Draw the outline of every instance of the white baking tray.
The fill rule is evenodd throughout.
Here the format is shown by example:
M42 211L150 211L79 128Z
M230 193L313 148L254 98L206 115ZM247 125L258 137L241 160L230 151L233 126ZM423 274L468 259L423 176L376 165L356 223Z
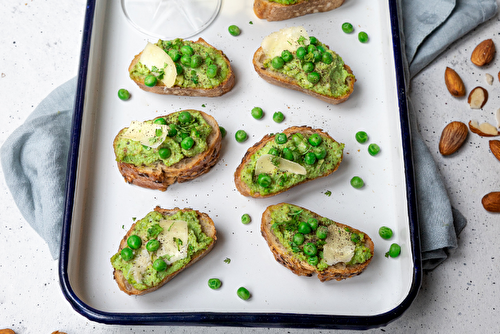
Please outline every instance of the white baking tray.
M90 319L106 323L271 326L343 328L365 328L386 324L401 315L417 294L421 279L420 258L410 149L396 1L348 0L339 9L280 22L268 22L257 18L253 13L252 0L223 1L219 15L209 27L192 40L202 37L228 56L236 76L236 85L231 92L216 98L161 96L142 91L129 78L127 69L134 56L142 50L148 41L157 42L133 28L122 13L119 1L88 1L70 156L67 197L60 265L60 276L63 293L75 309ZM188 183L171 185L166 192L145 189L125 183L116 166L112 143L116 134L133 120L146 120L187 108L201 110L210 114L228 131L222 145L221 159L210 172ZM131 297L120 291L113 279L110 257L117 251L120 240L133 223L133 218L142 218L157 205L164 208L189 207L210 214L218 231L218 242L210 254L157 291L140 297ZM305 207L317 213L366 232L375 242L375 254L372 262L362 275L341 282L333 281L322 283L314 277L298 277L276 262L260 232L260 218L266 206L286 201ZM338 170L330 176L296 187L292 190L268 199L244 198L234 187L233 174L247 149L266 134L279 132L293 125L306 125L325 130L336 140L345 144L344 158ZM268 84L257 75L252 66L252 56L265 36L282 28L302 24L308 32L337 52L352 69L357 79L354 92L344 104L331 105L303 94ZM381 225L390 226L396 232L392 240L386 242L377 235ZM396 259L383 257L393 241L402 246L401 256ZM266 114L262 120L253 120L249 111L255 106L261 106ZM354 189L348 181L357 174L366 182L362 190ZM237 143L233 136L238 129L244 129L250 137L245 143ZM243 285L253 294L246 302L237 297L236 290ZM207 279L219 277L223 283L221 290L212 290L207 285ZM365 144L357 143L354 135L359 129L367 132L370 140ZM125 103L116 96L120 88L127 88L133 97ZM381 153L374 158L367 153L368 143L378 143ZM237 24L243 32L237 37L230 36L227 29L230 24ZM340 25L347 21L354 25L355 33L345 35ZM271 119L275 111L283 111L286 120L279 125ZM368 32L369 42L363 45L357 38L358 31ZM244 213L250 214L253 222L244 226L239 220Z

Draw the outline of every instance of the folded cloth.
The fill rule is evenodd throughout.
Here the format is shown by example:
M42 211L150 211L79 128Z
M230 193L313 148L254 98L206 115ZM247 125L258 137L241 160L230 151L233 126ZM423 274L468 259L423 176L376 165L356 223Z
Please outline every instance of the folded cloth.
M76 88L76 78L58 87L42 101L21 127L15 130L3 145L0 151L2 166L7 184L21 213L27 221L47 243L54 259L58 259L60 243L64 204L65 175L69 145L72 111ZM426 66L454 41L494 15L497 9L496 0L436 0L432 1L420 0L402 0L402 5L406 43L406 48L412 77ZM466 224L465 218L457 211L452 208L440 174L427 147L418 132L415 116L409 100L417 194L421 235L423 269L432 269L447 258L449 253L457 247L457 236Z

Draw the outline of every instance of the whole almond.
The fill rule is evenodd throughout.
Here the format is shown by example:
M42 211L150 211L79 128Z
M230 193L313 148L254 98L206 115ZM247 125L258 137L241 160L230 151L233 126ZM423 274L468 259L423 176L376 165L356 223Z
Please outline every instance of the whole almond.
M447 67L445 71L445 83L447 87L447 88L451 95L456 97L460 97L465 95L465 87L463 82L459 75L452 69L448 67Z
M490 140L489 142L489 146L492 153L500 162L500 140Z
M482 198L482 204L485 209L486 210L490 212L500 212L500 192L491 192L487 194Z
M482 42L476 46L471 55L471 62L480 67L488 64L492 61L495 54L495 46L492 39L487 39Z
M455 121L448 124L443 130L440 140L439 145L439 149L440 153L444 156L449 155L454 153L462 146L466 139L468 134L468 130L467 125L461 122Z

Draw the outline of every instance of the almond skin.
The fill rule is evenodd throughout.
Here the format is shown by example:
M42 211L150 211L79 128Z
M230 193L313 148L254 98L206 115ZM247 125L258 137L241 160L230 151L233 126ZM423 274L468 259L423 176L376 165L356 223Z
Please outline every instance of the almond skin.
M481 67L490 63L493 59L496 51L495 46L492 39L487 39L482 42L476 46L471 55L471 62L476 65Z
M490 140L489 142L489 146L492 153L500 162L500 140Z
M439 146L439 150L442 155L446 156L454 153L462 146L466 139L468 134L468 129L466 125L461 122L455 121L450 123L444 128L440 139Z
M478 86L473 89L470 93L468 97L468 102L471 108L474 109L482 109L483 107L486 103L488 99L488 91L482 87Z
M490 212L496 212L496 213L500 212L500 192L491 192L487 194L482 198L482 204L485 209L486 210Z
M448 67L447 67L445 71L445 83L446 85L448 90L452 96L457 97L465 96L465 87L463 82L459 75L452 69Z

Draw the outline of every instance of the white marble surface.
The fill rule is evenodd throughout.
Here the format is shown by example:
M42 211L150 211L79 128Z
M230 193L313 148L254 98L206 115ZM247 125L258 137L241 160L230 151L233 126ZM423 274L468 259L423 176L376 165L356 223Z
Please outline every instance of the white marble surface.
M496 333L500 327L500 293L498 284L500 248L496 236L500 231L500 215L488 213L481 206L481 199L487 192L500 190L500 162L493 157L488 146L488 139L470 133L465 145L456 155L442 158L437 149L440 133L446 124L455 120L466 122L475 119L495 124L494 111L500 107L500 83L497 75L500 69L500 61L497 54L492 65L480 70L469 62L469 58L474 46L484 39L491 38L500 46L498 15L454 44L413 80L411 94L417 111L421 131L442 172L452 204L467 217L468 223L459 239L459 249L443 264L433 271L424 273L422 288L415 301L403 316L386 326L367 332L412 333L468 333L478 330L484 333ZM77 74L85 6L85 0L27 0L0 2L0 19L0 146L11 132L20 125L48 93ZM160 332L179 333L203 332L208 333L298 333L304 331L296 329L269 329L210 327L138 327L107 325L92 322L75 312L62 295L57 278L57 263L51 257L45 244L23 219L13 200L0 170L0 209L2 220L0 231L1 254L0 261L0 329L11 328L17 333L49 333L58 330L69 333L156 333ZM479 111L470 110L465 100L452 98L446 90L443 79L445 66L453 67L463 77L467 90L481 84L490 91L490 98L484 109ZM496 77L492 87L485 83L485 72ZM328 330L310 330L311 333L324 333Z

